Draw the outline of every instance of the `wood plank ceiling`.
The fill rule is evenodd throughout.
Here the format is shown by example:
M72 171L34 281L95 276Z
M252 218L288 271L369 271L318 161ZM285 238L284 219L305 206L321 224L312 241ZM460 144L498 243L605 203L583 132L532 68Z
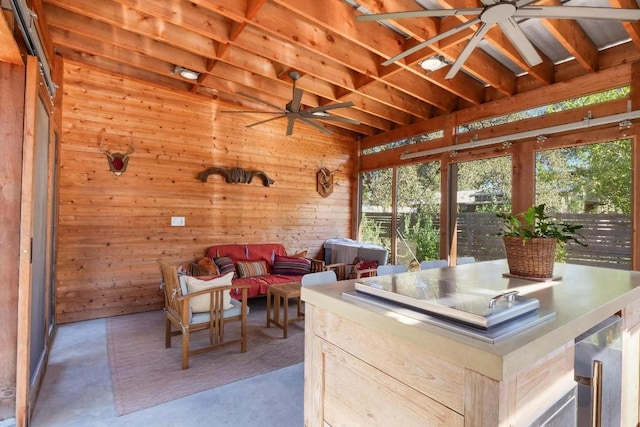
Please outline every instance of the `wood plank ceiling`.
M533 41L544 59L542 64L530 68L498 28L493 28L484 39L485 48L475 50L454 79L445 79L446 68L428 74L420 66L420 62L436 53L454 61L472 33L472 29L455 34L390 66L381 66L383 61L467 19L463 17L405 19L392 22L393 29L375 22L356 22L355 17L362 13L353 6L361 6L374 13L422 9L425 3L412 0L349 0L162 0L43 0L44 15L56 52L68 59L170 88L221 100L237 108L265 111L271 109L237 93L246 93L282 107L292 98L290 71L295 70L303 75L296 84L305 91L302 101L303 109L348 100L355 104L353 108L333 110L331 114L360 120L360 125L337 123L326 125L333 131L356 138L369 136L507 96L513 95L640 58L640 26L636 23L609 22L622 36L604 46L598 44L598 29L589 31L577 21L542 19L529 21L541 37ZM428 0L439 8L482 7L482 2L471 0ZM638 8L635 0L592 0L576 4L612 7ZM201 73L196 81L186 80L173 71L176 65ZM247 125L270 116L238 115L238 122ZM544 47L557 46L561 55L552 59ZM559 0L541 0L536 4L559 5Z

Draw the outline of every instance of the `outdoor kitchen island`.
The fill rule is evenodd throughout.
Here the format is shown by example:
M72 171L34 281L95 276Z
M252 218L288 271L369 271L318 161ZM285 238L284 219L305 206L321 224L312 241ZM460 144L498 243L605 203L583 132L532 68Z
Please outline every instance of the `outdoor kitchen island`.
M388 309L381 305L359 300L342 293L353 293L357 280L348 280L325 285L303 287L301 296L305 303L305 426L424 426L433 425L456 426L519 426L532 424L575 389L574 370L574 341L579 335L616 314L622 316L622 426L635 426L638 422L638 403L640 331L640 273L557 263L554 272L561 280L541 282L502 277L508 271L506 261L500 260L398 275L416 275L409 279L430 283L437 282L460 289L495 290L497 296L517 289L520 295L537 299L540 303L539 312L552 314L508 336L491 342Z

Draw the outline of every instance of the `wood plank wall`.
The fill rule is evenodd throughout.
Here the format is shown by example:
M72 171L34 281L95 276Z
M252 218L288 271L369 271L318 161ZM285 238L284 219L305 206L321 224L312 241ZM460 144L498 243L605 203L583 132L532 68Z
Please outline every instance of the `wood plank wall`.
M310 255L319 256L324 239L338 236L350 237L356 184L357 143L343 137L327 136L297 122L292 137L284 136L286 121L279 120L247 130L246 125L263 118L221 114L218 110L230 107L202 97L179 94L68 62L65 66L60 162L56 276L56 320L60 323L159 309L162 305L159 270L156 262L160 257L177 264L202 256L210 244L280 242L290 251L308 250ZM235 167L264 171L276 184L266 188L256 176L250 184L229 184L219 175L211 175L206 183L200 182L195 175L211 166ZM101 136L108 151L125 153L132 141L136 150L130 157L127 171L118 178L110 172L105 154L98 151ZM341 170L335 175L338 182L331 197L323 198L316 192L316 172L320 166ZM185 216L186 227L170 227L171 216Z

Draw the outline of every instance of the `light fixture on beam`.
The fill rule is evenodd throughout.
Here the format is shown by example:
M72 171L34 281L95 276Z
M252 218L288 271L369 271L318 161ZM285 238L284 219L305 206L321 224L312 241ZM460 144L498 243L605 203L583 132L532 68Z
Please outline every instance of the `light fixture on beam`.
M191 80L197 80L200 74L200 73L183 67L178 65L175 65L173 70L171 72L172 75L177 74L184 78L184 79Z
M558 133L615 123L621 123L640 118L640 110L636 110L594 119L589 116L582 121L553 126L544 128L521 132L514 134L490 138L482 140L473 140L467 143L458 144L410 153L406 152L400 155L400 160L405 160L437 154L468 149L495 144L502 143L507 140L512 142L518 140L533 138L537 139L541 136Z
M632 127L632 123L629 119L621 121L618 125L619 129L622 130L630 129Z
M432 72L440 69L446 66L451 64L451 62L446 60L443 55L435 55L424 60L419 63L424 70L428 72Z

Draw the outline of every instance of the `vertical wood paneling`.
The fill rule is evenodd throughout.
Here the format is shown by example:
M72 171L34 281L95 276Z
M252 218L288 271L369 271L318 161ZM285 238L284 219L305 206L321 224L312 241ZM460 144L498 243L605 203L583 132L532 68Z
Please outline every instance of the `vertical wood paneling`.
M290 251L308 250L310 255L320 255L323 241L331 237L351 237L351 200L357 143L337 137L329 137L298 122L291 137L284 136L286 121L276 121L249 129L245 126L261 118L222 114L218 110L230 108L199 96L186 96L69 63L65 65L64 92L59 186L60 190L57 273L57 318L60 323L161 308L160 276L156 260L162 258L175 263L185 263L204 254L208 246L219 243L281 242ZM234 167L264 171L276 184L266 188L257 177L249 184L228 184L220 175L211 175L204 184L197 179L198 173L211 166ZM109 171L106 156L99 151L99 137L104 136L105 148L113 152L125 152L132 141L135 147L125 173L117 178ZM336 175L338 184L329 198L322 198L316 191L316 171L321 166L341 170ZM170 216L185 216L186 227L170 227Z

